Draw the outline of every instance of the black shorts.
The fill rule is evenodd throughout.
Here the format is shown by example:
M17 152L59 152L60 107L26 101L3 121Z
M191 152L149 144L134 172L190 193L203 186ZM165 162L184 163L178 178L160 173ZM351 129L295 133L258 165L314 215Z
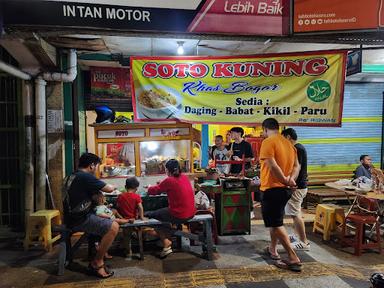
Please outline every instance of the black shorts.
M265 227L279 227L283 226L283 220L285 212L285 207L292 194L292 190L288 188L280 187L268 189L261 193L262 195L261 206L262 204L262 214L265 225Z

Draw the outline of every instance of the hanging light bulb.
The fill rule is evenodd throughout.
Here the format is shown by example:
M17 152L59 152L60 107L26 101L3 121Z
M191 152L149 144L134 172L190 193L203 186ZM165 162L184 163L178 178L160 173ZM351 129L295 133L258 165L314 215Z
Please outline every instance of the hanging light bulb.
M177 41L178 46L177 50L177 54L179 55L183 55L184 53L184 49L183 47L184 41Z

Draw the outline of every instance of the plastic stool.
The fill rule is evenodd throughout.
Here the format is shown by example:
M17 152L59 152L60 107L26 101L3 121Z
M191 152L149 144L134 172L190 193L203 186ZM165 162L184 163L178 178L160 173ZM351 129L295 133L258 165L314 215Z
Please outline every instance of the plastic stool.
M61 225L61 219L59 210L40 210L33 213L29 216L28 221L26 232L26 236L24 242L24 249L27 250L30 245L37 244L42 244L44 248L48 251L52 251L52 244L60 238L60 234L52 238L52 225Z
M313 226L313 232L320 231L323 235L323 240L329 241L332 233L336 228L336 215L338 215L337 218L339 219L344 216L344 210L342 207L332 204L318 204L316 208L316 214Z
M341 244L350 246L354 248L354 255L358 256L362 255L363 250L368 249L377 249L380 254L382 253L381 241L380 226L380 218L377 214L378 205L376 200L364 197L359 195L357 198L357 210L347 215L343 226L341 238ZM351 223L355 227L355 231L354 236L347 232L347 225ZM366 226L371 228L369 235L366 235Z

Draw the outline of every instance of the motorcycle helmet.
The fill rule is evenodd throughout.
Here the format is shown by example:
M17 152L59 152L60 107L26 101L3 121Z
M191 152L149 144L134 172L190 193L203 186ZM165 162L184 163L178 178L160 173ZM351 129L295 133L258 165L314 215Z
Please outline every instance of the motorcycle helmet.
M384 288L384 274L382 273L373 273L370 278L370 282L371 282L373 286L371 287L376 288Z
M96 123L100 124L113 123L115 119L115 111L109 107L105 105L103 105L95 107L95 111L97 115L96 122Z

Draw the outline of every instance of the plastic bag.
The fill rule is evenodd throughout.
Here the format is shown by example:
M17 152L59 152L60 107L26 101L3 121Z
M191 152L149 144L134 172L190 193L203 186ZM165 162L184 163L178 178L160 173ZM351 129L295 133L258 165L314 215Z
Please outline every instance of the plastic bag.
M198 191L195 195L195 206L197 210L205 210L209 208L210 204L208 196L202 191Z
M367 186L372 186L372 180L364 176L361 176L357 178L352 181L352 184L358 187L360 187L362 184L364 187L364 183Z
M252 184L256 186L260 186L261 182L260 184L260 178L258 176L254 176L256 177L252 178L251 183L252 181Z

